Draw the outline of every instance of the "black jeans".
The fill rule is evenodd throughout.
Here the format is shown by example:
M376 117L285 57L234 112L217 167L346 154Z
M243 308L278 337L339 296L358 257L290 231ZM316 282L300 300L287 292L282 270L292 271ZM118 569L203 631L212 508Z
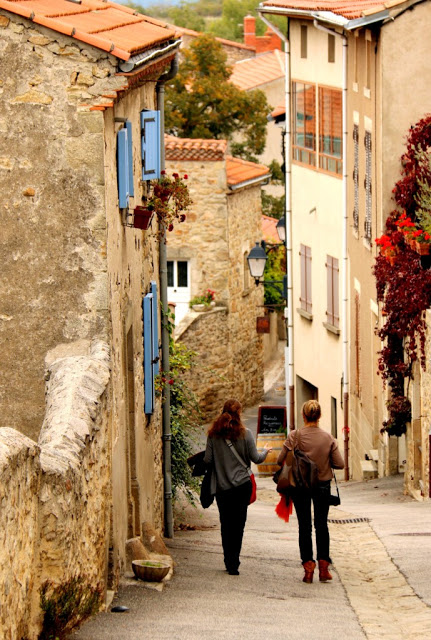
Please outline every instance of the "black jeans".
M221 527L221 534L225 566L228 571L234 571L238 569L240 562L239 558L241 549L244 529L247 517L247 510L251 496L252 486L251 482L248 481L240 486L216 493L216 499L219 511Z
M312 491L297 489L292 489L290 494L294 504L298 520L299 532L299 545L302 564L313 559L311 503L313 503L314 509L314 523L316 539L317 560L324 560L330 562L329 549L330 540L327 520L329 508L330 485L330 481L320 483L319 487Z

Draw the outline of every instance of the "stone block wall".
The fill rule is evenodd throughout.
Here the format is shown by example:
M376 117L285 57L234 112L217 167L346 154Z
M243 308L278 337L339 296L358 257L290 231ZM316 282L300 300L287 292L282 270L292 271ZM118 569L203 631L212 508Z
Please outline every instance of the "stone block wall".
M0 586L8 601L3 600L0 612L1 636L4 640L36 639L41 628L40 587L48 580L50 584L49 594L56 585L63 584L73 577L82 577L87 584L101 589L102 602L106 583L110 521L109 507L110 501L109 408L107 404L109 381L109 356L106 342L93 342L87 355L60 358L54 361L47 370L47 410L38 445L10 427L0 429L1 519L0 535L4 536L1 547Z

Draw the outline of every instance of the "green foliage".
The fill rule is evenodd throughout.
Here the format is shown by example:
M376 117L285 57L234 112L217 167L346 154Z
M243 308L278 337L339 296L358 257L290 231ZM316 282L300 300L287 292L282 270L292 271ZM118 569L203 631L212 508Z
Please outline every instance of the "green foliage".
M47 580L40 589L40 607L44 614L43 625L39 640L62 640L73 627L98 611L101 603L102 591L100 587L94 588L87 584L82 577L75 577L58 586Z
M168 12L168 17L169 21L179 27L182 27L200 32L205 30L205 19L197 13L192 5L186 2L181 2L178 6L170 8Z
M273 248L267 249L267 254L268 258L265 266L264 277L264 282L272 280L280 281L280 284L276 285L276 286L268 284L264 287L264 302L265 306L270 306L285 307L285 302L283 297L278 289L282 290L282 286L281 282L286 272L286 260L284 247Z
M159 394L167 384L170 388L171 430L172 437L171 444L172 490L174 501L181 490L193 505L199 488L198 480L191 475L192 470L187 463L187 458L194 454L193 445L199 434L202 423L201 412L195 395L189 388L184 378L186 373L193 367L196 354L180 342L176 342L173 337L173 315L169 313L164 315L164 320L167 324L170 333L169 344L169 374L159 373L156 382L156 389Z
M223 0L222 9L222 16L217 20L212 21L208 26L209 31L218 37L236 41L243 42L243 20L246 15L252 15L257 17L257 7L258 3L253 0ZM260 19L256 19L256 35L263 35L267 27Z
M236 154L246 158L254 154L259 155L264 151L266 135L266 115L270 110L265 94L259 90L246 92L239 89L229 81L232 69L226 65L227 57L220 44L211 35L205 34L193 40L189 49L184 50L184 57L176 76L166 89L165 115L166 131L174 135L189 138L222 139L231 140L235 134L240 134L243 140L235 149Z
M269 168L271 172L271 179L272 183L276 184L281 185L285 183L285 177L284 172L279 162L275 159L269 164Z
M285 211L285 195L278 197L268 194L263 190L261 192L262 210L262 214L275 218L280 219L284 215Z

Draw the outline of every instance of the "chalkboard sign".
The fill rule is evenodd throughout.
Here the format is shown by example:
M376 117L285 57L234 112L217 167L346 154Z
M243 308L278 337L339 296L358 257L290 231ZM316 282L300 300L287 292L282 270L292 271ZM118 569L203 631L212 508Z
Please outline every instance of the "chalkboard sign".
M257 434L267 434L286 433L286 406L259 406L258 415Z

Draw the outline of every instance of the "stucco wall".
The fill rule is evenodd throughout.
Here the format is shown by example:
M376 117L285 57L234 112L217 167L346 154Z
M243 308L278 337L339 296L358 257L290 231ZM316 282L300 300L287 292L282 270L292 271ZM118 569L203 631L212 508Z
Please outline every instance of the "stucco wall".
M336 413L339 445L342 450L342 436L343 414L340 395L342 371L342 337L330 331L323 324L327 322L327 254L339 260L339 302L340 330L342 325L342 250L343 218L342 181L339 176L327 174L312 167L306 167L294 162L292 166L292 231L294 355L295 421L301 426L301 405L306 398L302 380L318 388L318 399L322 407L322 427L331 431L331 398L335 398L337 405ZM301 82L342 89L341 43L336 38L335 63L328 63L327 48L328 35L312 27L309 22L293 21L291 27L292 65L292 80ZM300 244L311 247L311 272L312 320L300 314L301 279ZM308 25L308 40L307 58L300 58L300 25ZM316 87L316 100L319 91Z
M109 355L106 343L94 341L87 355L56 359L47 369L47 410L38 445L12 428L0 429L2 524L0 530L4 536L1 547L0 584L4 598L0 612L1 637L10 640L26 637L30 640L37 638L42 622L40 606L40 587L47 581L51 582L49 591L73 577L82 577L87 585L100 588L102 605L105 587L109 537L110 466L107 391L109 380Z

